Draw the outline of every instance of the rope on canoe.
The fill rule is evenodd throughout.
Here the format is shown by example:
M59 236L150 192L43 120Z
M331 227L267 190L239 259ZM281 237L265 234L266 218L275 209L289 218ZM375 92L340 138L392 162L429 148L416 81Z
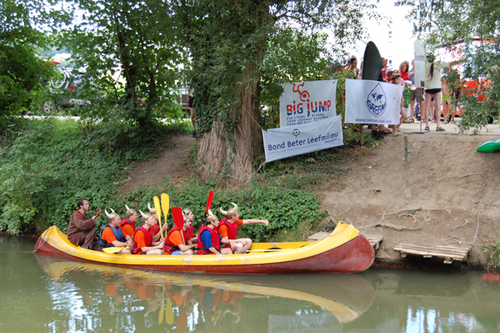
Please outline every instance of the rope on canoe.
M34 249L33 253L36 253L39 249L45 242L45 237L40 237L41 239L41 241L39 245Z

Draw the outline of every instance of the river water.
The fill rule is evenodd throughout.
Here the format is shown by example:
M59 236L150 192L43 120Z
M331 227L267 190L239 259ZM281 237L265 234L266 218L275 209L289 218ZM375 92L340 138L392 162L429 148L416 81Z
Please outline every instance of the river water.
M190 332L298 332L500 332L500 283L487 283L482 280L482 272L441 273L374 270L354 275L332 275L326 274L304 275L248 276L178 275L143 271L61 260L53 257L33 254L35 239L29 239L0 236L0 332Z

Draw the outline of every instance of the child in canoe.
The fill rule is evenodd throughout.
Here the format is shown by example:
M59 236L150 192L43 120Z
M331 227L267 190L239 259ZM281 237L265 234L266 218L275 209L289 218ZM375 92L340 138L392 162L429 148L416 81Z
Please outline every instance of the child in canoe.
M134 234L133 239L133 246L132 253L135 254L160 255L163 254L163 239L156 241L152 238L154 237L153 232L154 232L153 227L159 221L152 214L146 213L139 211L143 217L144 224L137 229Z

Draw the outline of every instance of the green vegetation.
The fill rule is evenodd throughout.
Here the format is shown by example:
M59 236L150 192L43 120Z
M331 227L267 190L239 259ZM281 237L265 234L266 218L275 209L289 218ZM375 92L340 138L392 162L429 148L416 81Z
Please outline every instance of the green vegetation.
M490 268L492 268L497 269L500 265L500 239L496 239L491 245L491 254L490 252L489 245L485 244L482 245L482 249L485 254L489 254L490 263L489 261L488 266Z
M161 135L177 133L188 133L192 130L188 121L167 125L158 125L157 135L150 138L150 145L144 146L134 138L141 132L134 133L134 128L119 122L110 127L109 124L79 123L72 121L58 121L50 118L45 120L23 121L12 122L3 138L0 153L0 229L14 234L38 232L50 225L57 225L61 230L66 230L69 219L78 198L85 197L91 201L91 215L99 208L112 208L122 214L125 204L144 211L153 196L165 192L171 196L171 206L190 207L197 217L195 224L200 227L204 215L207 196L210 186L194 184L177 187L171 185L166 178L161 185L139 189L122 196L116 190L131 161L142 161L157 152L149 148L167 144ZM222 218L218 211L221 206L226 210L231 207L230 202L238 202L242 218L258 218L273 221L268 228L258 225L242 228L248 235L257 240L272 239L285 230L281 237L294 237L293 232L301 228L314 226L323 216L317 199L305 189L320 182L320 176L290 174L289 178L281 178L282 182L268 183L280 170L280 165L289 165L283 168L300 169L300 159L280 163L268 168L261 180L241 189L233 190L216 189L212 210ZM321 153L310 156L302 166L310 165L316 159L328 164L337 158L335 154ZM311 165L324 175L342 171L330 170L320 163ZM106 219L101 217L97 224L104 224ZM169 216L170 224L173 217Z
M42 83L53 76L55 71L53 66L49 66L39 55L41 49L47 47L49 40L48 35L37 28L40 24L52 22L52 20L66 20L63 12L47 10L46 2L39 0L31 0L29 1L2 1L0 8L0 135L3 131L7 123L7 119L29 109L29 107L40 102L40 98L47 92Z
M126 123L79 123L72 121L57 121L53 119L27 121L21 119L8 125L9 130L3 136L4 145L0 148L0 228L14 234L34 231L34 227L44 228L46 224L54 224L65 230L76 201L79 197L87 197L95 207L108 207L113 203L112 199L117 193L116 187L124 169L133 161L141 161L156 153L158 145L165 144L164 138L170 133L186 133L191 129L188 124L182 123L166 126L157 124L154 132L148 132L148 138L140 138L142 134L141 130Z

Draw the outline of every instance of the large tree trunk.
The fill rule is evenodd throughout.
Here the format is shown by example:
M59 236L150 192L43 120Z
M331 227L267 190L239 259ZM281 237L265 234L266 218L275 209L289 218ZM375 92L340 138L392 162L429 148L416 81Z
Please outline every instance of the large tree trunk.
M256 65L245 67L242 83L236 87L236 91L239 103L232 106L231 111L231 118L235 119L239 119L239 123L232 131L231 135L234 140L234 146L229 142L224 135L225 131L224 126L220 120L217 120L211 130L203 135L199 144L197 172L203 181L215 180L219 176L229 174L232 179L240 183L246 183L252 178L253 172L253 162L256 156L263 152L262 140L262 133L259 124L260 120L259 103L260 90L259 83L259 79L256 69Z

